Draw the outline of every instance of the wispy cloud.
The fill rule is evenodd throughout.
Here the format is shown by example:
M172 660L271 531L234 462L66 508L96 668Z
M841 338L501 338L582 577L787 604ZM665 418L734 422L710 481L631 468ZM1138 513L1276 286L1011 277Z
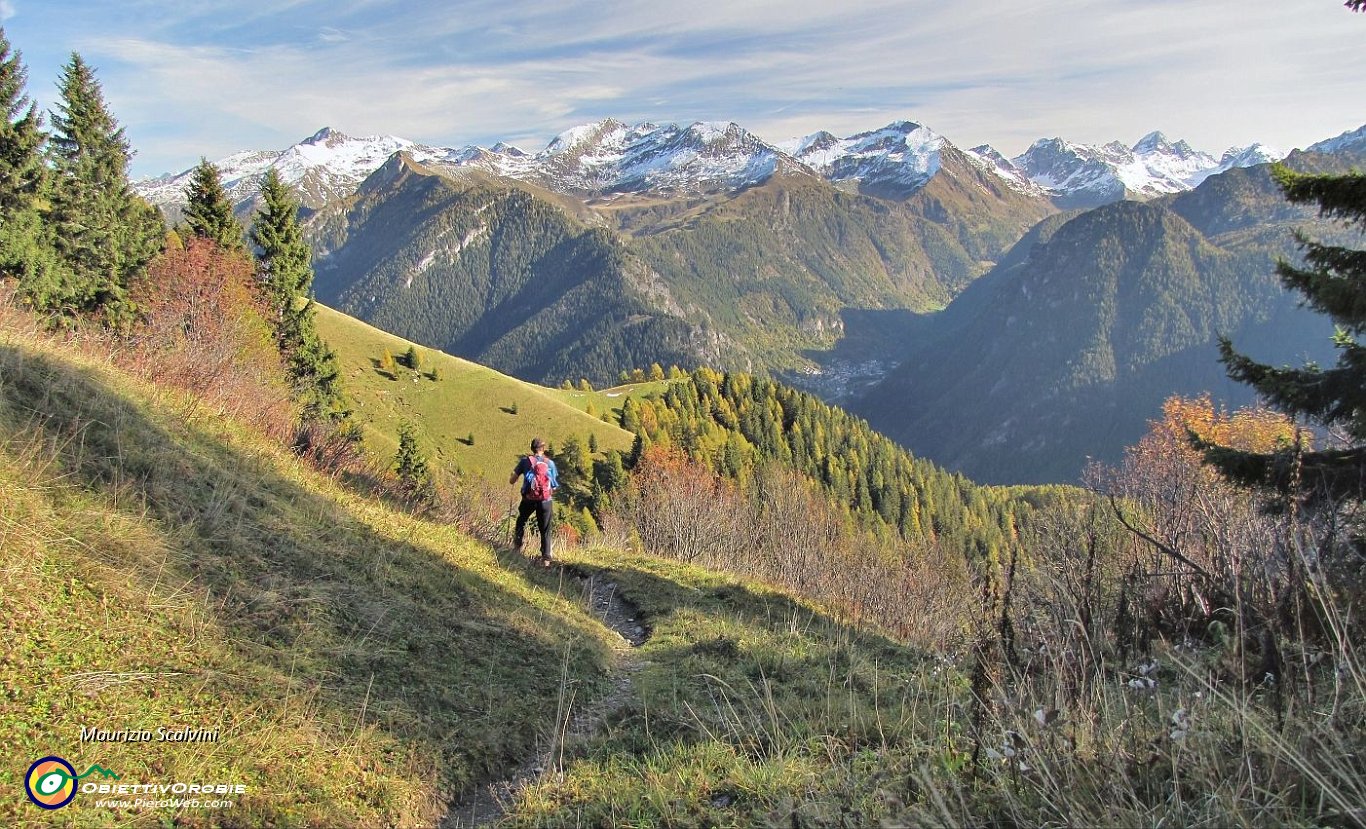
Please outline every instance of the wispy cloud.
M10 0L0 0L0 23L15 16L16 10L14 3Z
M385 0L249 0L231 8L204 0L129 0L144 25L122 31L112 14L72 44L100 66L107 92L143 152L142 169L250 147L282 147L326 124L354 133L390 133L433 143L487 142L514 137L534 146L569 126L607 116L633 120L730 119L775 140L822 128L844 133L876 127L894 118L918 119L964 146L988 141L1013 154L1038 137L1060 135L1080 141L1132 140L1157 127L1215 151L1254 139L1287 145L1306 143L1366 121L1359 103L1359 79L1366 71L1366 18L1321 0L1230 6L1221 0L1129 0L1033 0L991 5L869 0L836 4L798 0L692 0L682 3L467 0L456 4Z

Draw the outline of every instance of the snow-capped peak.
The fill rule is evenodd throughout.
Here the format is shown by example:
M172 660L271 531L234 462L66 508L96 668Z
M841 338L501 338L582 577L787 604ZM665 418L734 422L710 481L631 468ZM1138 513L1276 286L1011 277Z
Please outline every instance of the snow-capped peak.
M1038 141L1014 161L1015 166L1037 184L1052 192L1064 203L1080 206L1093 205L1133 196L1143 198L1192 189L1210 175L1235 166L1247 166L1268 160L1257 152L1227 154L1221 159L1194 148L1184 140L1172 141L1160 131L1152 131L1129 148L1117 141L1100 146L1069 143L1057 138Z
M1282 150L1259 143L1255 143L1246 147L1234 147L1226 150L1221 159L1219 166L1219 172L1237 167L1246 167L1278 161L1286 157L1287 153Z
M329 126L325 126L319 130L313 135L298 143L305 144L325 144L332 140L347 140L348 137Z
M325 127L283 151L239 152L216 163L225 190L235 205L248 202L258 194L261 180L267 169L274 168L283 182L293 186L306 206L316 207L335 197L348 194L396 152L403 150L430 154L429 150L409 140L392 136L351 137L330 127ZM192 175L192 170L136 184L134 189L153 204L168 205L183 202Z
M780 143L779 148L831 181L856 183L861 187L908 194L922 187L940 169L940 152L945 143L943 137L922 125L909 121L896 121L880 129L860 133L844 138L838 138L828 132L822 131Z
M734 123L695 122L689 125L642 123L630 126L610 118L601 122L574 128L558 135L544 150L529 159L530 163L519 177L531 178L555 189L596 195L651 190L664 192L687 191L707 192L744 187L767 179L778 168L779 152Z
M1155 152L1168 151L1173 147L1162 131L1153 131L1146 135L1133 145L1132 150L1139 155Z
M541 155L557 155L572 151L586 145L601 143L604 139L611 140L611 137L620 136L627 128L625 123L609 118L597 123L577 126L560 133L547 146Z
M1034 195L1043 195L1043 190L1029 178L1005 156L990 145L984 144L964 151L964 155L977 166L1005 180L1008 185L1017 191Z
M1318 142L1309 146L1307 150L1311 152L1328 153L1340 152L1340 151L1366 148L1366 125L1355 130L1347 131L1333 138Z

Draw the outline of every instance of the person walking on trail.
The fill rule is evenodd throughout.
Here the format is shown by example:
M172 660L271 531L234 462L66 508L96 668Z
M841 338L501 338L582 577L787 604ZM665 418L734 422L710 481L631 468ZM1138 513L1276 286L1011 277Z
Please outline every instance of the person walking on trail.
M544 455L548 444L539 437L531 441L531 454L520 458L509 480L510 485L521 481L521 497L514 532L514 551L521 553L526 523L532 514L536 515L540 537L542 566L550 567L553 560L551 549L551 528L553 516L553 493L559 487L557 471L554 461Z

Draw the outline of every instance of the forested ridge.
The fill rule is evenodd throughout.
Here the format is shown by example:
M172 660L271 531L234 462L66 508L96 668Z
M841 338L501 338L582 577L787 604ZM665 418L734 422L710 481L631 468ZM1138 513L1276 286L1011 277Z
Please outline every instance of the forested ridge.
M1301 309L1273 276L1276 257L1296 257L1294 230L1301 226L1336 239L1342 230L1282 198L1266 165L1214 175L1188 193L1144 203L1124 202L1046 220L944 311L928 318L897 343L908 359L846 405L911 449L978 480L998 483L1076 481L1090 458L1114 463L1142 434L1169 395L1210 393L1231 406L1251 404L1251 392L1226 378L1218 364L1217 337L1233 336L1266 360L1331 359L1330 328L1322 319ZM1294 153L1286 163L1301 171L1339 171L1361 157L1348 152L1336 155Z
M912 542L939 541L943 549L962 550L968 557L994 555L1015 539L1015 512L1025 503L1001 490L981 486L911 454L855 416L812 395L767 378L743 373L701 369L669 384L662 393L639 400L628 398L621 407L621 426L640 436L640 448L654 445L671 446L728 478L763 489L762 470L767 462L778 462L821 484L834 504L845 505L857 517L882 523Z
M351 201L334 207L311 220L315 243L325 251L319 258L318 295L323 302L401 336L531 380L614 377L623 367L654 362L695 362L699 357L697 328L664 303L651 301L658 293L647 270L602 229L587 226L557 206L522 189L475 175L459 180L441 176L397 156L371 178Z
M587 202L485 173L394 157L364 183L354 197L331 205L309 221L319 258L319 297L340 309L396 333L538 383L583 376L600 385L625 370L655 362L766 372L811 368L813 355L845 337L846 309L930 310L942 307L1052 206L989 183L981 171L951 152L942 175L915 194L894 199L844 192L809 174L779 174L756 186L705 196L634 196Z

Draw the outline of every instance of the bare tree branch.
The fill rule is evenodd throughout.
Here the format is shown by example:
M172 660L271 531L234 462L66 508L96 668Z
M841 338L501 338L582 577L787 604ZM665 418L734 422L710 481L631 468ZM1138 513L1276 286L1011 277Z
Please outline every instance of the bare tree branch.
M1168 556L1193 569L1197 574L1206 579L1212 579L1212 575L1201 566L1184 555L1174 548L1162 542L1132 522L1126 517L1118 503L1117 497L1113 494L1108 494L1108 498L1115 516L1126 529L1135 534Z

